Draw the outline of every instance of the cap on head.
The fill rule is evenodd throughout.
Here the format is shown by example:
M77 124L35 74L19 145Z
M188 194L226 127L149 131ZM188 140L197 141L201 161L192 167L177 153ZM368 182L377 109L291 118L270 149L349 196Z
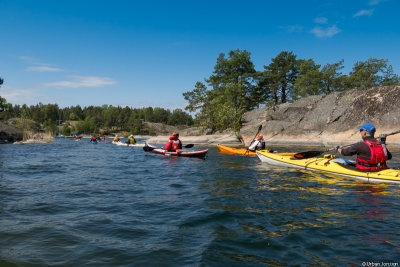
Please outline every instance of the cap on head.
M370 133L375 133L376 129L374 125L371 123L366 123L357 129L362 130L363 130Z
M179 133L175 132L174 131L173 136L179 136Z

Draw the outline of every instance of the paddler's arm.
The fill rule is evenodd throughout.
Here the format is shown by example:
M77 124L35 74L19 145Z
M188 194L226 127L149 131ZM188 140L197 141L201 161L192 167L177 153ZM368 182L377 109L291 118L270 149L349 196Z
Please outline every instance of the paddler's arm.
M353 145L347 148L341 149L343 148L338 148L337 150L341 155L346 156L351 156L357 154L360 150L360 145L364 144L361 142L358 143Z

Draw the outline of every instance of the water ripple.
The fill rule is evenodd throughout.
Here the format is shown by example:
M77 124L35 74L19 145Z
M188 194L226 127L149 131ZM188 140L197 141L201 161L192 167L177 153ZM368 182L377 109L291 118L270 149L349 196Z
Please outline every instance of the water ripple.
M146 153L140 148L120 147L104 143L93 145L86 142L75 142L59 138L56 144L14 146L0 145L0 262L0 266L98 266L228 266L345 265L352 264L358 266L364 261L377 262L390 259L399 254L400 240L398 231L400 222L399 185L369 184L338 176L288 168L273 168L260 162L256 157L241 157L223 154L212 147L206 160L198 159L167 157ZM391 162L398 164L400 159L397 155Z

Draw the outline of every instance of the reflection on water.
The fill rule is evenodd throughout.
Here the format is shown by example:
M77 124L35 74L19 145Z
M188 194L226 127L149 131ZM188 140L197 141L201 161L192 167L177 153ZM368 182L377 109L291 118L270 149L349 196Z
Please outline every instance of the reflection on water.
M211 147L207 159L180 158L144 153L142 149L122 147L102 143L95 145L58 139L54 145L0 146L0 248L0 265L15 263L19 265L106 266L248 266L255 265L278 266L296 265L315 266L359 264L364 261L379 262L399 254L400 186L393 184L374 184L335 175L294 168L272 167L259 161L257 157L246 157L219 153L217 148ZM399 164L400 152L391 163Z

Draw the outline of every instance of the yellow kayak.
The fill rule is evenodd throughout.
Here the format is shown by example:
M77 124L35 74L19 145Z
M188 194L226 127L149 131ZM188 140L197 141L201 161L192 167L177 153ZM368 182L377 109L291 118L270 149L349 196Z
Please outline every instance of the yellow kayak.
M251 151L247 150L247 148L233 148L225 146L219 145L219 144L217 145L221 152L233 154L237 154L245 156L252 155L256 155L256 153Z
M343 176L355 178L372 182L385 182L400 183L400 170L393 169L389 169L373 172L367 172L356 169L354 161L342 159L335 159L334 155L327 155L323 158L296 159L289 155L283 155L280 153L271 153L265 150L261 150L256 152L261 161L272 165L276 165L300 168L311 170L315 170Z

